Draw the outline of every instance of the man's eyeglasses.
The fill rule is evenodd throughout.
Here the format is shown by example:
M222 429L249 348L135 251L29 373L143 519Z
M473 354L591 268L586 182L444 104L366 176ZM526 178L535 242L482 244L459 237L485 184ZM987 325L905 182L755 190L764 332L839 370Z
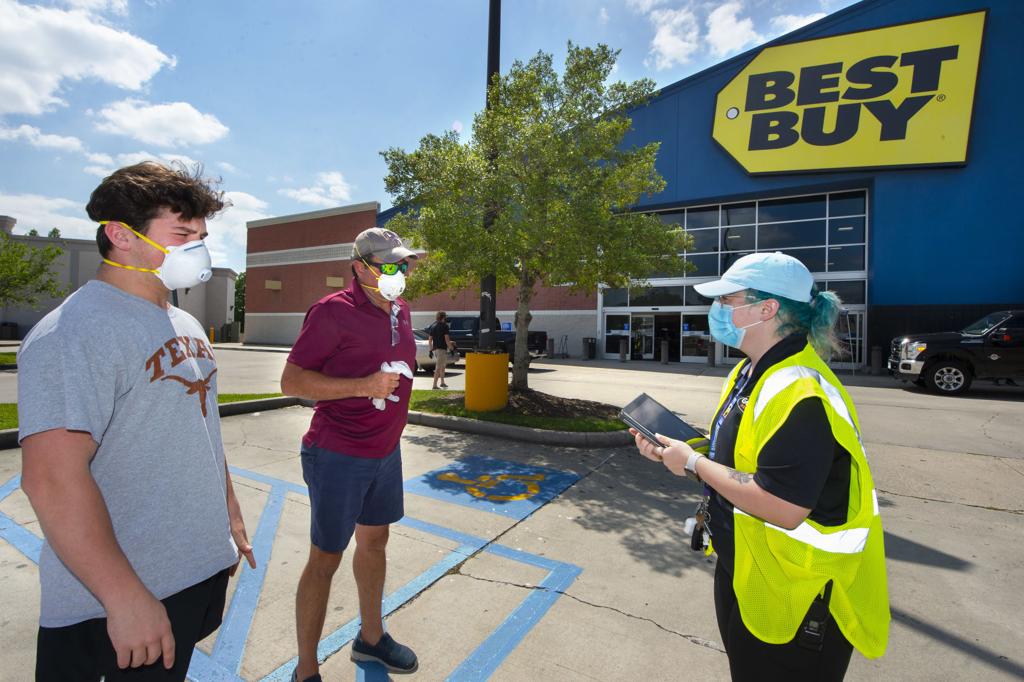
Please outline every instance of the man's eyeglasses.
M369 262L364 260L363 262L368 266L375 268L383 275L393 275L399 272L406 274L409 269L409 263L404 261L396 263L381 263Z

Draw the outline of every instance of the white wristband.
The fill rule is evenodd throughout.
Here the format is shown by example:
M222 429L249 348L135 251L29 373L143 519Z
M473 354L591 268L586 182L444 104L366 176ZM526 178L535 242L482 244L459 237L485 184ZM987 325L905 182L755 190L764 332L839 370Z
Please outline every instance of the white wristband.
M696 468L696 464L699 459L705 457L705 456L695 451L691 452L685 465L685 470L697 476Z

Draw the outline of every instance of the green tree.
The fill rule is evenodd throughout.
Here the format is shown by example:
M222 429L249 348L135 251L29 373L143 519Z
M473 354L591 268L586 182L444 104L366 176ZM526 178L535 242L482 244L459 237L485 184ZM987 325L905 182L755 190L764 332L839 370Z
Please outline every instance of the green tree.
M528 389L527 329L531 321L530 304L537 284L569 286L573 291L593 292L599 284L620 287L658 273L683 273L683 261L677 254L688 244L685 233L653 216L630 210L642 196L660 193L665 183L654 167L658 144L627 148L622 143L632 124L625 112L648 101L656 93L653 80L608 83L619 52L602 45L590 49L570 43L563 76L554 71L551 55L541 52L526 63L517 60L506 75L495 75L490 87L489 107L475 116L471 134L464 144L455 132L424 136L415 152L392 148L382 153L388 167L385 190L410 210L392 219L387 226L429 252L410 281L409 295L477 287L482 276L494 272L499 289L517 289L516 336L512 389ZM486 231L482 228L486 213L493 214L493 227Z
M33 247L15 240L0 230L0 308L12 305L25 305L35 308L41 296L59 298L65 295L66 291L59 283L52 269L52 263L61 255L62 250L54 245L43 248Z
M47 234L47 238L61 238L61 233L59 228L55 227Z
M39 231L35 228L31 228L26 234L26 236L34 237L38 237L39 235Z
M239 322L241 332L244 332L245 302L246 284L246 272L242 272L237 277L235 281L234 320Z

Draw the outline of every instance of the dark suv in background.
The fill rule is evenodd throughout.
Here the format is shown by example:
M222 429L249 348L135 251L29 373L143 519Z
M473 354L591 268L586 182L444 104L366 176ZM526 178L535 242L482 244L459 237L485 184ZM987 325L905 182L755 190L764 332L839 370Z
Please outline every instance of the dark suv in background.
M888 364L889 373L903 381L909 381L945 395L959 395L967 390L974 379L1010 380L1019 379L1024 385L1024 310L1007 310L992 313L957 332L909 334L892 339Z

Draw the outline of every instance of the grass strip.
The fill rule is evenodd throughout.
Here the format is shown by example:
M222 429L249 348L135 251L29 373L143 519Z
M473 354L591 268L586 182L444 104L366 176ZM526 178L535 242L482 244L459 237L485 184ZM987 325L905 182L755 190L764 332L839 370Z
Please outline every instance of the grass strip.
M16 364L16 353L6 352L0 352L0 365L9 364Z

